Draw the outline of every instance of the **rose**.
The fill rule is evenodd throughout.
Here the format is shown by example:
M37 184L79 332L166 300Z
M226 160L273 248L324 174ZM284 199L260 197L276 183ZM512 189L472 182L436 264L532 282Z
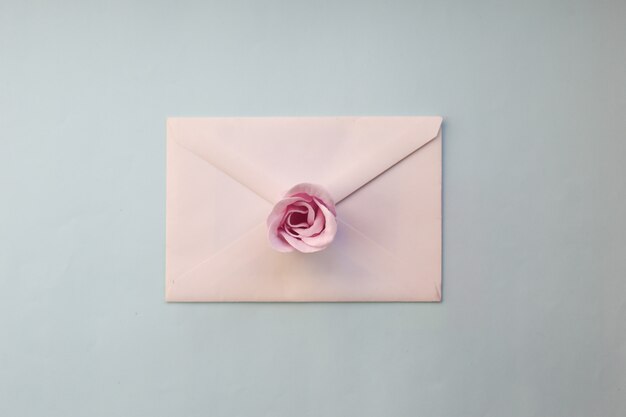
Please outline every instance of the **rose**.
M337 226L335 205L329 193L319 185L304 183L292 187L274 207L267 219L269 242L273 249L282 252L290 252L295 250L306 253L318 252L328 247L335 237Z

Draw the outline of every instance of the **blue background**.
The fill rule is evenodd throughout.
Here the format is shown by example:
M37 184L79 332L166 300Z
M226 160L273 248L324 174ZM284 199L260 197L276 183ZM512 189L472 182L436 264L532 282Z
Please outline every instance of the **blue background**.
M624 1L256 1L0 1L0 414L8 416L461 416L616 417L626 415L626 17ZM444 115L444 299L442 304L168 304L164 302L165 117L170 116Z

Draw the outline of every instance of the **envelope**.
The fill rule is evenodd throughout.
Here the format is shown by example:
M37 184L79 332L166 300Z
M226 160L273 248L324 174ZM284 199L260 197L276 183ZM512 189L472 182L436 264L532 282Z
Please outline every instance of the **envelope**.
M167 123L166 259L166 300L172 302L274 301L293 302L441 301L441 204L442 154L441 117L244 117L240 118L168 118ZM330 247L317 253L277 252L268 244L266 219L276 202L293 186L300 183L319 184L329 191L337 206L337 233Z

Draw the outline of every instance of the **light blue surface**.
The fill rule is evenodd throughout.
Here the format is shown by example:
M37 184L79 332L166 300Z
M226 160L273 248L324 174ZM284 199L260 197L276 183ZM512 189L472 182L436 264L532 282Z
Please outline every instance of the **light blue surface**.
M626 6L623 1L323 1L127 1L107 2L0 1L0 416L267 416L620 417L626 415ZM170 116L217 115L433 115L444 115L444 301L440 304L164 304L164 245L165 117Z

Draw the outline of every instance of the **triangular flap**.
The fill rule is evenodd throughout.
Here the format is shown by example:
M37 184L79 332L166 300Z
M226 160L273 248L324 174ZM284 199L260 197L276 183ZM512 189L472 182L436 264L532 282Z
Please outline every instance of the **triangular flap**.
M228 127L238 120L246 120L242 118L168 118L167 124L168 138L215 167L269 202L274 202L282 196L279 191L281 188L257 159L250 157L249 153L244 150L235 149L230 145L233 134Z
M173 280L217 252L260 224L264 224L267 215L271 209L271 205L195 154L182 147L176 142L169 139L167 149L166 232L166 271L168 288L173 284ZM224 221L235 218L237 221Z
M425 117L402 116L398 117L314 117L172 118L168 119L168 133L179 143L272 203L281 198L284 192L296 184L304 182L316 183L326 187L338 202L437 136L442 121L441 117Z
M334 175L328 178L325 184L337 203L344 199L369 182L437 137L441 127L442 117L436 116L432 117L369 117L361 118L356 122L351 130L350 135L366 140L368 145L355 151L352 158L347 159L345 165L333 173Z

